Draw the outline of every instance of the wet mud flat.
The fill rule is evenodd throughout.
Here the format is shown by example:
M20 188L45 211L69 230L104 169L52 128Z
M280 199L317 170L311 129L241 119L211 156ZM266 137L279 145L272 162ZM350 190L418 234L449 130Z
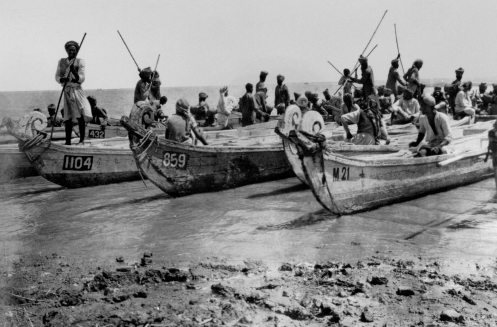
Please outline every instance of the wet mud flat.
M35 183L23 182L12 188L4 188L0 198L3 209L2 255L0 281L0 326L343 326L497 326L497 195L493 179L355 215L338 217L329 214L316 203L310 191L294 179L251 185L230 191L174 199L170 199L154 188L145 188L141 181L81 190L66 190L37 178Z
M11 275L3 276L2 297L5 326L236 326L491 326L497 325L497 282L487 274L496 267L478 267L483 271L469 276L442 273L442 263L421 258L399 259L381 253L354 263L328 261L316 263L302 262L285 262L276 270L270 270L262 261L246 261L242 264L234 264L215 258L210 258L186 267L167 267L153 263L153 255L146 252L141 260L129 262L98 262L67 258L56 255L26 257L17 262Z

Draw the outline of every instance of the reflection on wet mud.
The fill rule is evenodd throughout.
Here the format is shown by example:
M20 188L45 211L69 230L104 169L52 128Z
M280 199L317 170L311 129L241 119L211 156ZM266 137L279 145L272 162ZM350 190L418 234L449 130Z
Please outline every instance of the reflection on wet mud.
M271 230L294 229L309 226L317 224L321 222L336 219L340 217L331 213L325 209L322 209L315 212L306 214L290 221L279 224L271 224L263 226L258 227L257 230Z

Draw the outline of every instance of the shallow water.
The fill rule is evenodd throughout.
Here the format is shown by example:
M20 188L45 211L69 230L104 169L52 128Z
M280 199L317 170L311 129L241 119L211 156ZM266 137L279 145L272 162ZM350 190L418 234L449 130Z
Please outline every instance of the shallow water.
M246 186L221 192L200 194L173 199L147 181L148 188L141 181L70 190L51 183L40 177L31 177L0 186L0 233L2 262L7 265L19 256L31 254L78 256L111 260L121 255L128 261L138 260L144 250L154 252L154 261L185 263L215 256L235 261L250 259L261 259L274 268L286 260L311 262L325 260L339 260L354 262L372 255L381 255L404 258L431 258L450 266L451 271L475 272L475 263L492 265L497 253L497 197L494 180L490 179L471 185L354 215L337 217L322 209L309 190L295 178Z

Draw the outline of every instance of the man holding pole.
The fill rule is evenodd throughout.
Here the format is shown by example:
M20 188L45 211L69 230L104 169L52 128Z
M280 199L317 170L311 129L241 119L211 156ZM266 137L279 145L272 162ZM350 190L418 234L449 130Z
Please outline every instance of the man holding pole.
M152 81L152 73L153 73L150 67L148 67L142 70L141 70L139 74L140 78L136 85L134 95L134 103L147 100L149 95L150 89L150 84Z
M400 54L399 53L398 57L391 61L391 67L390 67L388 75L386 84L386 88L392 90L392 94L395 96L395 100L399 99L398 98L397 89L397 85L399 84L405 87L407 85L405 81L403 80L398 71L399 65Z
M368 64L368 58L361 55L358 60L360 64L362 74L361 79L353 78L351 76L351 80L356 83L363 85L363 99L365 100L369 99L369 96L372 95L377 96L377 92L374 85L374 76L372 68Z
M74 41L70 41L65 44L65 49L67 53L68 57L59 60L55 77L57 82L63 85L64 105L65 132L66 136L66 145L71 145L71 140L73 123L77 121L80 132L80 140L78 145L84 145L85 129L85 123L92 120L91 108L82 88L81 85L85 80L85 64L84 60L80 58L76 58L79 50L79 44Z

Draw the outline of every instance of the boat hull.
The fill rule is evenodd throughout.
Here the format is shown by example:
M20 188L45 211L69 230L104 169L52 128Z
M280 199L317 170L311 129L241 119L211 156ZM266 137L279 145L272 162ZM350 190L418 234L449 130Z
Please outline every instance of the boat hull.
M333 154L327 156L320 150L311 156L305 157L302 163L306 179L317 199L325 208L334 213L341 214L347 214L372 209L384 205L406 200L455 187L472 183L491 177L494 173L491 161L483 161L485 146L481 145L481 139L477 139L464 145L469 149L482 149L479 154L456 161L440 167L440 163L457 155L444 155L421 158L392 158L374 161L366 161Z
M5 183L10 181L14 179L35 176L39 175L36 170L31 164L26 157L24 153L18 150L17 143L13 146L8 147L0 146L0 161L2 164L0 167L0 183Z
M255 146L251 147L239 146L196 146L154 138L146 142L140 147L136 146L145 135L146 130L131 122L126 116L121 121L128 129L131 146L137 165L152 183L171 196L182 196L197 193L216 191L233 188L249 184L269 181L294 176L286 158L281 142L276 146Z
M121 149L102 148L98 148L75 146L66 146L49 142L47 141L33 147L24 151L28 159L39 174L51 182L69 188L76 188L93 186L137 180L141 178L135 164L133 156L130 150L125 148Z

